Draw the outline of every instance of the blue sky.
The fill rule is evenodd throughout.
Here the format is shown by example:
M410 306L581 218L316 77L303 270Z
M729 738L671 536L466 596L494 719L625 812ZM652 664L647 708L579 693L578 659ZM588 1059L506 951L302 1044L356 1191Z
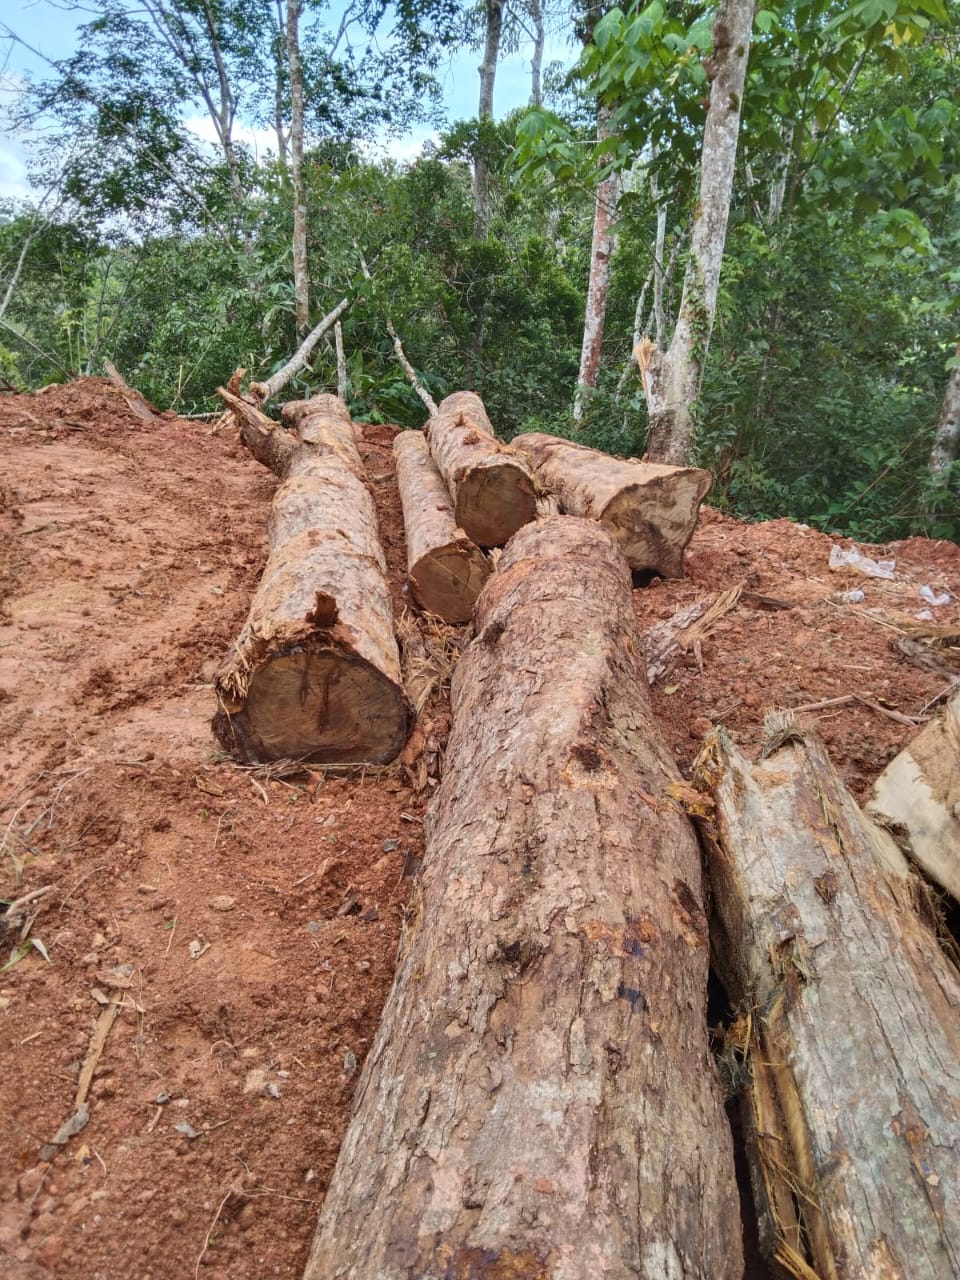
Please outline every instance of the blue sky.
M66 8L49 0L4 0L3 21L51 61L69 55L76 46L77 28L92 17L89 9ZM470 117L476 113L479 88L478 67L481 52L467 49L455 55L440 75L450 120ZM0 112L9 106L20 92L26 78L46 75L50 68L23 48L4 41L0 46ZM530 84L529 52L525 50L501 59L498 67L495 96L495 116L500 117L528 100ZM22 141L3 131L0 121L0 198L30 195L26 172L26 151ZM398 159L413 158L432 132L422 128L386 148ZM240 130L240 135L258 150L268 149L271 144L269 133ZM569 60L572 55L556 42L546 50L544 65L555 59ZM212 130L206 118L189 119L190 126L202 137L212 139Z

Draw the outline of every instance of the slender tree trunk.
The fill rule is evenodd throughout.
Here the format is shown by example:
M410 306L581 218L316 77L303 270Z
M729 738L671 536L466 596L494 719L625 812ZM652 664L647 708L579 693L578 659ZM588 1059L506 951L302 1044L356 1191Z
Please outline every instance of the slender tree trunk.
M494 89L503 23L504 0L485 0L485 39L483 60L479 68L480 86L479 117L481 121L492 120ZM482 137L474 165L474 239L485 240L489 232L490 212L489 167L483 150L484 142Z
M441 784L425 825L427 854L390 997L356 1092L354 1113L324 1204L304 1280L739 1280L743 1271L731 1145L706 1032L707 927L700 898L701 857L688 821L668 795L678 770L649 710L627 569L609 536L592 522L556 516L518 532L477 604L477 637L455 669L451 698L454 720Z
M297 335L303 336L309 328L309 282L307 258L307 213L303 171L304 139L304 109L303 82L298 29L302 0L287 0L286 42L291 101L290 153L293 196L293 260Z
M239 204L244 198L244 191L232 133L236 112L236 102L230 82L219 38L219 31L214 12L209 2L203 4L203 13L218 76L219 104L216 113L221 144L230 176L231 188L234 199Z
M289 141L285 121L284 110L285 88L287 76L285 0L275 0L276 7L275 28L272 33L272 54L274 65L274 88L273 101L274 113L273 126L277 141L277 161L282 174L285 180L289 172Z
M928 462L929 473L935 484L942 486L947 484L952 463L960 456L960 363L951 372L946 391ZM960 360L960 343L956 350L956 356Z
M648 455L656 461L681 464L690 458L693 441L692 407L700 393L706 357L713 326L732 192L744 87L755 5L753 0L723 0L713 28L713 51L706 64L712 82L702 147L699 195L677 324L668 351L653 355L646 387L650 420Z
M531 88L530 105L539 108L542 104L542 65L545 43L545 25L543 7L543 0L528 0L528 8L534 28L534 43L531 64Z
M598 184L596 196L590 268L579 374L573 409L574 422L579 422L582 418L587 398L596 387L599 376L606 308L611 272L611 260L616 247L616 237L612 230L613 217L621 188L619 175L612 175ZM602 107L598 113L598 140L610 137L607 112Z

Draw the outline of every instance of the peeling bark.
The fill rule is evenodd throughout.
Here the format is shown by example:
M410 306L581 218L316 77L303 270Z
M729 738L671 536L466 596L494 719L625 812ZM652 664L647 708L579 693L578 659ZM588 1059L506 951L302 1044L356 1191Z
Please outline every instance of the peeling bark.
M408 559L408 579L417 606L453 625L471 620L476 600L490 572L490 565L481 551L456 524L453 504L442 478L433 461L424 434L418 431L405 431L396 436L393 445L397 470L397 479L403 511Z
M598 520L613 536L632 569L654 571L668 578L683 577L683 553L695 530L701 502L710 489L711 474L703 469L670 467L619 458L543 433L525 433L514 438L513 447L527 456L536 469L538 479L543 488L557 496L564 513Z
M766 1250L790 1275L825 1280L947 1280L960 1274L960 978L914 907L912 878L892 840L861 815L818 741L782 718L761 761L751 766L720 729L709 736L697 774L716 799L714 822L705 824L714 914L714 961L742 1011L729 1048L744 1060L749 1076L745 1097L752 1174Z
M283 480L274 497L269 522L270 553L246 622L214 682L220 706L213 727L222 744L250 763L289 758L318 762L381 762L393 759L405 742L408 721L386 571L373 501L368 492L353 425L344 404L331 395L285 406L283 416L297 427L299 445L253 409L244 419L253 454L277 469Z
M425 427L432 455L454 501L456 523L481 547L501 546L523 525L535 519L537 494L530 466L522 454L498 441L479 397L471 392L457 392L447 397Z
M442 1277L541 1280L738 1280L742 1273L739 1214L729 1134L705 1026L707 931L700 900L700 852L687 820L667 794L679 775L648 708L627 568L608 535L593 523L557 516L525 528L512 540L477 606L478 635L454 672L453 721L442 784L427 816L425 866L405 934L396 980L358 1086L353 1117L323 1206L305 1280L438 1280Z

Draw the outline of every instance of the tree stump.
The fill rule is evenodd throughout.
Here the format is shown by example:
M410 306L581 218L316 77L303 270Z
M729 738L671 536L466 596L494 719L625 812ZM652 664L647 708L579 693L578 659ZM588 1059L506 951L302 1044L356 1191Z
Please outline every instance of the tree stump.
M433 461L423 431L404 431L394 438L397 480L403 511L408 557L408 578L412 595L419 608L453 624L469 622L477 598L490 572L490 565L476 544L457 526L452 501L441 476Z
M748 1074L745 1097L749 1157L766 1252L792 1276L842 1280L882 1277L939 1280L960 1276L960 978L914 907L912 878L888 836L867 821L837 775L819 742L781 719L762 761L751 766L720 729L709 736L697 774L717 803L712 822L705 823L715 921L715 964L743 1015L729 1038L732 1067Z
M551 435L527 432L514 438L513 447L528 457L535 468L540 484L558 497L564 513L598 520L613 536L632 569L654 571L667 579L683 577L683 553L695 530L701 502L711 488L710 472L694 467L675 467L614 458L607 454Z
M537 493L530 466L523 456L497 440L480 398L471 392L458 392L449 396L441 403L438 414L430 418L425 428L432 455L454 501L455 522L480 547L502 546L520 527L536 518Z
M627 567L608 534L592 523L556 515L524 528L511 540L476 607L477 636L454 672L453 723L441 785L428 813L424 870L409 916L396 979L357 1089L354 1114L327 1194L305 1276L307 1280L484 1277L519 1280L741 1280L740 1216L729 1133L706 1030L707 926L701 904L700 853L690 823L667 793L679 774L649 708Z
M386 570L375 513L348 410L333 396L320 396L308 402L285 406L284 416L297 424L300 444L255 410L242 414L242 436L254 454L282 476L269 517L270 553L247 619L215 682L220 706L213 726L220 741L249 763L289 758L313 762L374 763L392 760L407 739L408 707L403 691Z

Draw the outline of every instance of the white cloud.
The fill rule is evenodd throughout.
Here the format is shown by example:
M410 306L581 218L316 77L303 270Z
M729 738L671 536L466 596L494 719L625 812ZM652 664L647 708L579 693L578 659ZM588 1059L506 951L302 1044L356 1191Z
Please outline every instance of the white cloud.
M276 154L276 137L272 129L256 128L237 122L234 127L233 134L235 142L251 147L257 160L264 159L267 154ZM183 124L192 133L203 142L214 146L219 145L216 132L212 121L209 116L198 116L185 117Z

